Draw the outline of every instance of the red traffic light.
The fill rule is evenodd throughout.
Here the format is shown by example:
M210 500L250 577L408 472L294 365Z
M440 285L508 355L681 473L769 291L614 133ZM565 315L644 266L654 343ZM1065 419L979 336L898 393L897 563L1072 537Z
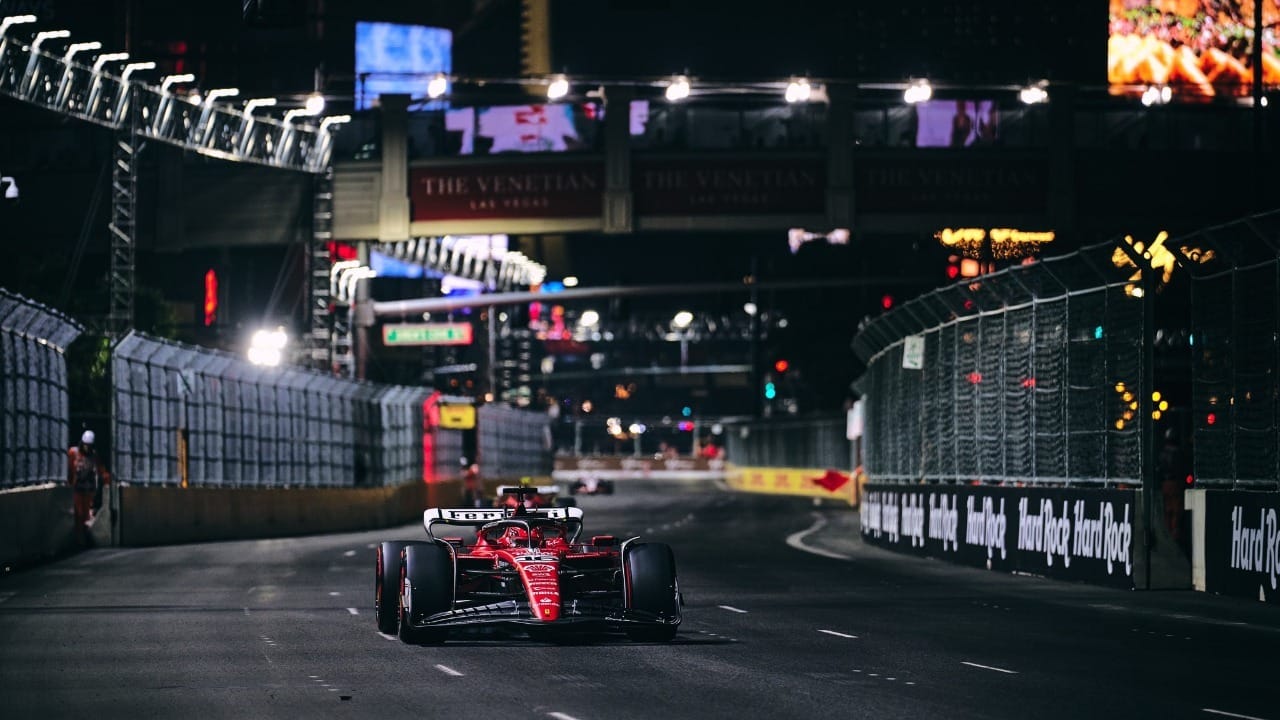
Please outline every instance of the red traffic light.
M779 373L783 373L787 371L789 367L789 362L784 359L779 359L774 363L774 367L775 371Z
M204 276L204 287L203 312L204 326L208 327L213 325L217 318L218 302L218 280L217 275L214 269L209 269Z
M888 294L884 294L881 299L881 305L884 310L888 310L892 308L894 303L894 297Z

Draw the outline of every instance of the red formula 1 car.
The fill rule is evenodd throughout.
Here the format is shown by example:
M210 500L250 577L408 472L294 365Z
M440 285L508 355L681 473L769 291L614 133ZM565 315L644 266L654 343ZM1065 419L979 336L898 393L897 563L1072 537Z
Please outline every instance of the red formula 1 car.
M562 632L611 630L624 632L633 640L670 641L681 623L680 598L673 552L668 545L599 535L581 543L583 511L575 507L528 510L522 502L529 488L509 488L517 501L515 507L488 509L427 509L424 514L427 541L384 541L377 549L375 607L378 629L410 643L442 643L456 629L489 626L518 627L536 637ZM457 537L436 538L432 529L439 524L476 528L470 544Z

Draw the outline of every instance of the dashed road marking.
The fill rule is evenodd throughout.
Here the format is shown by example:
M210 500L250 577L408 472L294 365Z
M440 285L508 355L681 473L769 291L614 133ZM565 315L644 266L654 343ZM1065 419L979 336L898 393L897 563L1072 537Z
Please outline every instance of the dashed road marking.
M851 560L850 556L807 545L804 540L807 536L822 529L828 522L819 513L811 513L815 518L814 524L807 529L788 535L785 541L787 545L802 551L834 559Z
M556 712L548 712L548 716L556 719L557 720L579 720L573 716L564 713Z
M744 614L749 612L746 610L726 605L719 605L718 607L735 613Z
M450 676L457 677L462 677L464 674L446 666L441 664L438 664L434 667L439 670L443 673Z
M850 639L857 639L857 636L836 631L824 629L818 629L818 632L834 636Z
M353 557L357 554L355 550L349 550L342 553L346 557Z
M332 591L327 594L331 597L336 597L341 595L341 593L336 591Z
M1202 712L1223 716L1235 718L1239 718L1243 720L1264 720L1263 718L1217 710L1208 708L1202 708Z
M1008 674L1018 674L1018 672L1016 671L990 666L983 665L966 661L961 661L961 664L967 665L972 667L990 670Z
M351 615L359 615L359 612L357 608L352 607L348 607L347 610Z

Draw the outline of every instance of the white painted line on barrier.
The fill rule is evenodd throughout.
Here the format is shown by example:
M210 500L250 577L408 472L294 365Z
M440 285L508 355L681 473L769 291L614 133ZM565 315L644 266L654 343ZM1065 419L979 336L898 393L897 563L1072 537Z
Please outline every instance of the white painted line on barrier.
M1202 708L1202 711L1207 713L1246 720L1264 720L1263 718L1217 710L1208 708Z
M858 636L825 629L819 629L818 632L834 636L850 639L857 639Z
M359 615L359 612L357 608L352 607L348 607L347 610L351 615Z
M737 613L744 614L748 613L748 611L731 606L725 605L719 605L720 608L733 612Z
M818 513L814 512L815 522L810 528L789 535L786 539L786 544L798 550L834 559L851 560L850 556L807 545L804 541L805 537L822 529L826 524L826 520Z
M464 674L453 669L441 664L437 664L435 667L442 672L447 675L455 677L462 677Z
M1016 671L990 666L983 665L966 661L961 661L961 664L967 665L972 667L990 670L1008 674L1018 674L1018 672Z
M557 720L579 720L573 716L564 713L556 712L549 712L548 716L556 719Z

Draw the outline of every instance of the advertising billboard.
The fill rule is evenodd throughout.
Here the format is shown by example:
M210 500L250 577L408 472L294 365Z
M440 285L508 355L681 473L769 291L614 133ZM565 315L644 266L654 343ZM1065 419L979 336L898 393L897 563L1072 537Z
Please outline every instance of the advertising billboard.
M377 22L356 22L355 65L356 79L355 96L356 110L368 109L374 105L380 94L405 94L415 97L426 96L426 84L434 73L451 73L452 31L433 27Z
M1108 80L1114 93L1141 93L1145 86L1170 86L1175 96L1201 98L1249 96L1256 68L1252 67L1252 56L1254 1L1250 0L1222 0L1210 3L1197 0L1110 0L1108 59ZM1280 19L1280 7L1267 0L1263 4L1262 77L1263 85L1280 85L1280 67L1275 28Z

